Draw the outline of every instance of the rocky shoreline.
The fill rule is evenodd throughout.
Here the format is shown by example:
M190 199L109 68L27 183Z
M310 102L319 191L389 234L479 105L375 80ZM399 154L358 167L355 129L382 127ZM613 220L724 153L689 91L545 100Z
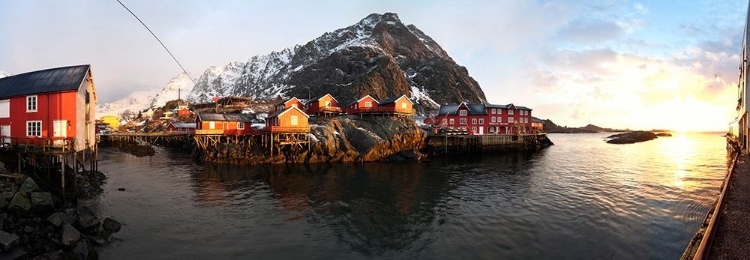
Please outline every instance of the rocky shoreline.
M639 142L643 142L651 140L658 138L657 135L652 132L648 131L634 131L632 132L622 133L608 136L607 139L609 139L606 143L615 144L630 144Z
M102 220L89 208L74 202L66 201L59 195L58 189L42 180L19 174L8 174L4 164L0 163L0 171L3 175L0 179L0 259L98 259L98 254L96 248L107 244L113 240L113 234L120 230L121 224L113 218L106 218ZM100 194L106 177L101 172L84 172L76 176L76 197L80 199L92 198Z

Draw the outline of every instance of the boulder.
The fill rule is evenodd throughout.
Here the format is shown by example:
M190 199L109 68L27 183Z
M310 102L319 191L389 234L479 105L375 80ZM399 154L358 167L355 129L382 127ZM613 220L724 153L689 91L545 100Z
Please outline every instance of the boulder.
M647 141L652 140L658 138L654 133L647 131L635 131L626 133L612 135L607 138L611 138L606 143L615 144L630 144L634 143Z
M2 199L7 200L5 201L10 201L13 197L15 194L15 193L10 191L6 191L2 193Z
M0 174L7 174L9 173L4 163L0 161Z
M656 133L656 136L661 137L671 137L672 135L672 134L664 132L659 132L661 133Z
M61 243L67 246L71 246L75 244L79 241L81 237L81 233L71 225L67 223L64 223L61 232Z
M80 240L75 246L75 247L72 252L76 259L88 259L89 255L89 247L85 240Z
M85 231L85 230L98 228L100 223L99 219L96 216L88 207L84 206L77 211L78 216L77 221L78 225Z
M6 231L0 231L0 249L2 249L2 251L8 251L14 247L19 241L19 237L17 235L5 232Z
M27 193L29 192L40 191L40 189L39 187L32 178L26 178L18 190L18 192L22 192Z
M47 192L31 192L31 201L32 207L36 210L46 210L51 209L55 206L54 205L53 199L51 193Z
M64 219L63 217L64 222L71 224L72 224L76 223L77 219L77 215L78 216L75 210L71 208L69 208L64 211Z
M4 209L8 207L8 200L5 199L0 197L0 209Z
M13 197L9 205L9 209L12 211L17 211L28 212L31 208L31 204L24 192L17 192Z
M5 213L1 213L3 214L0 214L0 229L4 231L10 231L12 228L14 223L12 218L9 214Z
M65 214L61 212L58 212L51 214L46 220L51 223L55 226L58 227L64 223L65 215Z
M118 222L118 221L111 218L105 218L105 219L102 226L104 231L111 234L119 232L121 228L121 223Z

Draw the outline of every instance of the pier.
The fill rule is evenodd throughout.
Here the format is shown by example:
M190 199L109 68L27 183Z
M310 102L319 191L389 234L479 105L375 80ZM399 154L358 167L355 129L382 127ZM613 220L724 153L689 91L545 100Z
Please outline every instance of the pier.
M535 151L538 149L552 144L547 138L546 134L486 135L473 135L451 132L449 133L429 135L427 141L427 151L432 154L444 154L473 153L499 151Z
M190 138L191 133L186 131L178 131L174 132L152 132L148 133L142 132L131 133L127 132L118 132L99 136L103 140L119 144L126 143L143 142L151 144L163 144L168 145L187 142Z

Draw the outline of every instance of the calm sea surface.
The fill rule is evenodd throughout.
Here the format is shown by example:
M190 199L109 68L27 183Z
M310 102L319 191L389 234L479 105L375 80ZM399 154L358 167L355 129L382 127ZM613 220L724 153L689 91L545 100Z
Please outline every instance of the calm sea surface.
M102 249L101 258L108 259L360 259L366 258L437 259L678 259L705 216L718 191L727 169L728 162L724 138L719 134L679 134L639 144L611 145L603 141L607 134L549 134L555 145L533 155L512 154L435 158L429 162L271 166L251 167L200 165L185 154L158 150L155 156L142 158L105 150L99 167L108 177L104 193L99 198L85 202L104 216L113 216L125 226L117 236L120 240Z

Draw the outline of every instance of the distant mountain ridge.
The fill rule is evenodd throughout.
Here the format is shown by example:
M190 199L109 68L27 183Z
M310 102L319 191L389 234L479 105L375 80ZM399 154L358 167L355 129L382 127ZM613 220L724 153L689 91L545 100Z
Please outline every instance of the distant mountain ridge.
M185 100L194 85L193 82L188 75L184 73L180 73L169 81L166 86L161 89L145 89L137 90L122 99L109 103L103 103L97 104L96 110L97 118L105 115L120 116L124 113L137 115L139 111L150 108L154 108L163 106L169 101L178 99L178 97Z
M303 45L298 45L265 55L251 57L247 62L234 62L222 67L209 67L198 80L189 97L190 102L205 102L216 96L240 96L264 99L295 96L302 98L330 93L342 103L348 103L368 94L378 99L402 95L407 95L426 111L435 110L443 103L486 102L485 96L478 83L470 77L466 68L458 65L435 41L413 25L404 25L394 13L370 15L354 25L327 33Z

